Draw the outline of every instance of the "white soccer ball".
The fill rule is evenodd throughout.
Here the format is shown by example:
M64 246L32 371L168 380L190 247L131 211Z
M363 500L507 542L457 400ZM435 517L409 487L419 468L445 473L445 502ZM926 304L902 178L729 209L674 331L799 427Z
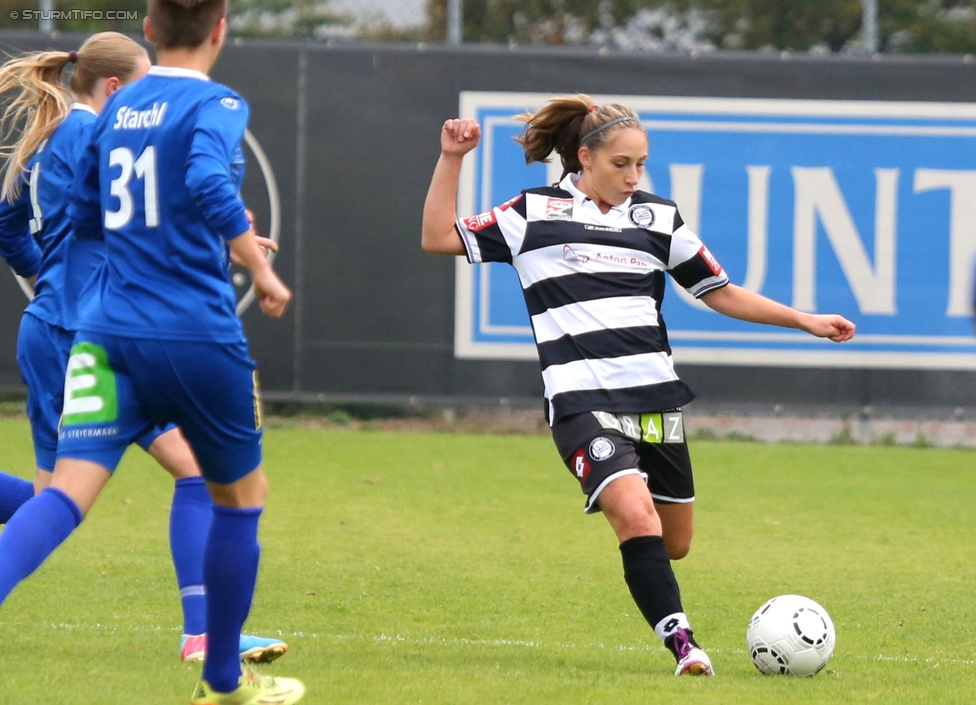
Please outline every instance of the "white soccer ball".
M754 664L764 674L780 674L804 676L813 676L826 666L833 654L835 643L835 631L833 623L825 609L815 601L799 595L782 595L769 600L756 611L749 624L746 636L747 648Z

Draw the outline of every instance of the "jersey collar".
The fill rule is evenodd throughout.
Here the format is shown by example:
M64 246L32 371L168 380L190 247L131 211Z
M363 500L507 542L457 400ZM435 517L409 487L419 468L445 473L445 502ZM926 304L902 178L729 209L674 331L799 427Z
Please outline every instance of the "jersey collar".
M209 76L201 72L196 70L177 67L152 66L149 71L149 75L169 77L192 78L208 81L210 80Z
M581 175L577 173L570 173L559 183L559 187L571 193L576 201L582 205L588 207L596 207L592 199L579 189L576 184ZM611 206L611 211L617 211L625 214L631 203L631 197L624 202L617 206Z
M73 102L70 107L71 110L77 110L86 111L94 115L97 115L96 111L90 106L84 103L78 102Z

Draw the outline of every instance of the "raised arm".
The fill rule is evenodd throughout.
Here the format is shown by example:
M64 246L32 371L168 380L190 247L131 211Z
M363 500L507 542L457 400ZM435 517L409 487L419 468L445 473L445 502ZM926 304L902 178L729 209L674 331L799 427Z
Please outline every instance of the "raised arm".
M462 255L466 252L463 243L454 226L457 220L456 205L459 178L463 157L478 145L480 138L480 127L476 121L468 119L452 119L445 122L440 133L441 154L434 171L424 206L422 226L422 246L425 251L436 254Z
M855 334L856 325L839 315L833 314L813 314L805 313L776 302L761 295L735 285L730 284L703 295L700 299L712 309L727 316L746 321L803 330L815 336L829 339L835 342L843 342L851 339Z

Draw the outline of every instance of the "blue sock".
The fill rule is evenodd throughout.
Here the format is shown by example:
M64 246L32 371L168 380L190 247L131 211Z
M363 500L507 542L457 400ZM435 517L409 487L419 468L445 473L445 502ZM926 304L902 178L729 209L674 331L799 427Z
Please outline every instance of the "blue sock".
M80 523L83 517L79 508L69 497L58 489L47 488L25 504L9 521L0 536L0 604L5 600L14 587L34 572L55 549L63 542Z
M213 520L206 548L204 572L206 586L208 650L203 669L203 677L217 692L231 692L237 688L241 672L239 649L239 635L249 612L256 580L260 550L257 538L257 531L262 508L238 509L214 505Z
M0 471L0 524L4 524L11 518L18 508L34 496L34 488L33 483L13 475Z
M212 520L213 504L203 478L194 477L176 480L170 516L169 532L171 553L181 597L183 616L183 634L203 634L206 630L206 603L204 583L204 551Z

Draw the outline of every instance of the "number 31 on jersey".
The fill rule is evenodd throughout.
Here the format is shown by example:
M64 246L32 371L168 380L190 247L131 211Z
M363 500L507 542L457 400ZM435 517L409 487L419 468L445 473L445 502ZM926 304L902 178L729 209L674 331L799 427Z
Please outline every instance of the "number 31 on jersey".
M155 146L150 145L137 157L127 147L117 147L109 152L109 166L121 168L120 174L110 182L110 194L119 200L118 210L106 210L104 216L104 227L110 230L118 230L126 226L131 220L134 214L135 199L130 187L133 177L143 181L144 210L146 227L157 227L159 223L159 213L156 168L156 153Z

